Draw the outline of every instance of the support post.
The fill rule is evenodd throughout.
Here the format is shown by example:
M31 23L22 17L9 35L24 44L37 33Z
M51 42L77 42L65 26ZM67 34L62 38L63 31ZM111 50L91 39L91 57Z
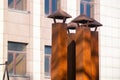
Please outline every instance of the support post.
M91 67L92 69L91 60L91 35L90 28L88 27L78 27L76 30L76 80L92 80L91 74L92 72Z
M92 61L92 80L99 80L99 52L98 54L99 50L98 48L100 47L98 47L99 43L98 45L99 40L98 42L99 38L98 40L98 32L97 31L95 32L96 31L91 31L91 55L92 59L91 57Z
M63 23L56 23L52 24L52 51L51 66L51 80L67 80L67 29L66 28L67 24Z

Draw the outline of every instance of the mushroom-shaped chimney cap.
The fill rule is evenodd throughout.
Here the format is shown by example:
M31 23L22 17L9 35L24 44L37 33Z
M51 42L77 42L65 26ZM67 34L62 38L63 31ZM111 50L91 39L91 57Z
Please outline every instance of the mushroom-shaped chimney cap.
M67 13L64 11L60 9L59 9L52 14L48 16L48 18L61 19L67 18L71 18L71 16Z
M68 22L67 29L76 29L77 27L77 23L71 22L69 24Z
M85 15L80 15L73 20L72 21L72 22L86 24L84 23L91 22L94 20L90 18Z
M92 27L90 28L94 27L98 27L103 26L103 25L94 19L93 18L93 22L90 22L88 26L88 27Z

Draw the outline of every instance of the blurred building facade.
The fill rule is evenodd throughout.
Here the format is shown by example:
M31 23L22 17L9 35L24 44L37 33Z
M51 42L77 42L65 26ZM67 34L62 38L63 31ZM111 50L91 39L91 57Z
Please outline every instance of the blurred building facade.
M10 80L50 80L50 67L51 49L52 45L51 44L51 29L51 25L53 22L52 20L47 18L47 16L55 11L60 8L68 13L72 16L72 18L67 20L68 23L74 18L80 14L86 14L86 15L95 19L104 25L100 28L98 28L99 34L99 72L100 80L120 80L120 32L120 26L119 28L120 22L120 4L119 6L120 1L118 0L1 0L0 3L0 64L4 63L5 61L9 61L8 67L10 78ZM0 66L0 75L3 75L4 70L4 66ZM2 77L0 77L0 80L2 80Z

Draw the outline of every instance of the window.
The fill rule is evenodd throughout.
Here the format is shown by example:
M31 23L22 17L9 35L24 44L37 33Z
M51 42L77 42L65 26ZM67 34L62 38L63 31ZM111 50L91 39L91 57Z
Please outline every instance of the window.
M26 49L26 44L21 43L9 42L8 43L8 70L10 75L25 75L26 73L26 51L25 53Z
M8 0L8 8L18 10L24 10L25 12L26 8L26 4L27 0Z
M56 11L60 6L60 0L45 0L45 14L50 14Z
M81 0L80 5L80 14L84 14L89 17L91 17L92 9L91 9L93 5L91 2L91 0Z
M45 46L45 76L50 76L50 70L51 58L51 46Z

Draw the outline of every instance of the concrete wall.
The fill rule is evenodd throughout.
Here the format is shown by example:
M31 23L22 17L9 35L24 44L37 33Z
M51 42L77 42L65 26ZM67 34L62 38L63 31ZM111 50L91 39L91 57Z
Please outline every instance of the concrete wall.
M32 1L30 1L28 0L26 6L27 4L27 10L25 11L16 10L8 8L8 0L5 0L4 3L5 4L4 9L5 7L4 12L4 44L3 42L4 46L4 61L6 61L8 56L8 41L19 42L23 43L27 43L27 45L28 43L26 53L27 59L26 59L27 61L26 68L27 66L26 70L27 69L26 77L30 77L28 78L31 79L33 78L32 74L33 76L33 48L34 50L33 45L33 33L32 29L33 31L32 16L32 3L33 5ZM14 76L10 76L10 79L14 80L17 79L25 79L27 78L16 76L18 77Z
M4 1L2 1L4 0L0 1L0 64L4 63L3 62L3 52L4 54L3 45L3 40L4 42L3 37L4 23ZM4 69L2 65L0 65L0 75L4 74L3 73L3 69ZM1 80L3 78L1 77L0 77Z
M41 77L41 61L40 46L40 25L41 25L40 21L41 11L40 13L41 9L41 5L40 7L41 3L41 0L33 0L33 80L42 80Z
M100 80L120 80L120 15L119 17L120 13L120 4L119 6L120 1L118 0L100 0L100 21L103 25L104 26L100 28L100 65L101 63L100 68L100 78L101 76Z
M7 60L8 49L7 45L8 47L8 41L18 42L27 43L27 48L26 52L27 60L26 69L27 69L26 77L16 76L18 77L14 76L9 77L13 80L20 79L24 80L29 79L34 80L38 79L40 80L41 76L40 77L41 72L40 69L41 71L40 64L41 60L40 53L40 2L39 0L35 1L37 0L27 0L27 9L28 10L24 11L9 9L8 6L8 0L3 1L3 0L0 2L1 6L1 10L0 8L1 12L2 12L1 14L3 13L2 10L3 10L2 6L4 3L4 29L3 29L2 24L0 31L1 30L4 30L4 31L5 32L1 31L1 32L4 36L4 40L0 42L3 44L1 44L4 48L2 49L2 46L1 48L3 51L4 49L4 54L2 51L1 57L5 59L2 60L4 61L0 60L1 61L3 62ZM2 19L3 20L1 16L0 15L1 19L1 21L2 23ZM0 38L2 38L2 34L1 36ZM26 78L27 77L29 78Z

